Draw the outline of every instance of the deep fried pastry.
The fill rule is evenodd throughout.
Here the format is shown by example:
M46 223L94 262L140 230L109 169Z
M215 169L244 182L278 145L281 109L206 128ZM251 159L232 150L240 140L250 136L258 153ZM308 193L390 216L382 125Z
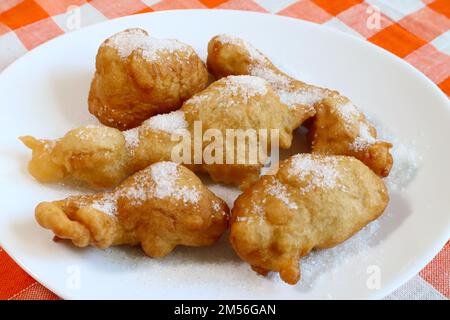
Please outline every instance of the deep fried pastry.
M261 162L253 163L246 157L247 152L241 158L237 152L237 143L229 147L225 146L229 131L238 134L238 129L243 135L248 129L252 133L259 134L262 130L267 132L267 149L271 148L271 129L275 129L278 134L278 147L286 149L291 146L294 129L300 126L302 120L298 117L292 117L293 112L299 111L291 111L282 103L264 79L252 76L230 76L217 81L201 94L196 95L185 103L181 109L185 114L189 127L192 133L192 125L196 121L200 121L202 126L202 133L206 133L210 129L220 132L220 136L223 137L223 154L221 163L208 163L204 158L198 169L206 172L216 181L236 184L245 188L258 179L262 165ZM256 148L250 146L250 139L246 139L244 149L254 153ZM203 139L202 149L205 150L210 143L209 139ZM236 160L230 163L226 158L233 154Z
M300 278L299 259L307 254L313 249L329 248L346 240L367 224L382 214L389 200L387 190L381 178L361 162L353 157L343 156L327 156L316 154L298 154L282 162L277 174L264 176L238 197L232 210L230 241L239 256L251 265L254 270L261 274L266 274L270 271L279 272L282 279L289 284L296 284Z
M103 126L85 126L70 131L63 137L56 140L39 140L29 136L21 137L22 142L33 151L31 160L28 166L29 171L38 181L46 183L51 182L57 182L62 180L69 176L75 180L86 181L92 186L98 188L105 188L117 185L132 173L131 169L128 164L130 156L126 148L124 136L120 130Z
M315 105L316 110L316 114L309 126L308 137L312 144L312 150L314 153L327 154L335 154L352 156L362 161L378 175L382 177L387 177L393 164L393 158L389 150L393 144L377 139L377 131L367 120L363 113L359 111L349 99L343 96L337 95L325 99Z
M219 78L231 75L251 75L260 77L268 81L274 90L279 96L282 102L286 104L290 110L296 110L295 116L299 117L301 123L315 114L314 103L321 100L324 95L328 90L306 84L291 77L276 68L268 58L250 44L241 39L227 35L218 35L211 39L208 45L208 53L207 62L208 70L215 76Z
M151 257L161 257L170 253L176 245L195 246L206 246L214 244L226 230L229 210L226 203L209 191L191 171L184 167L171 162L158 162L130 177L113 191L91 195L73 196L60 201L42 202L36 207L35 214L37 222L43 227L52 230L58 238L71 240L75 246L84 247L91 245L102 248L118 245L141 245L145 253Z
M377 140L377 133L375 128L369 124L365 116L348 99L335 91L310 85L295 79L287 75L274 66L268 58L250 44L241 39L227 35L218 35L211 39L208 46L208 57L207 62L208 68L215 76L220 77L231 75L248 74L261 77L267 80L278 94L281 100L293 109L303 109L303 121L315 114L317 115L309 121L311 131L312 149L313 153L320 153L353 156L362 161L380 176L387 176L392 166L393 159L390 153L391 143ZM344 105L348 109L352 109L351 121L346 113L336 112L339 105Z
M123 130L135 127L153 115L178 109L184 101L207 86L208 78L208 73L203 63L192 47L176 40L168 39L157 39L150 37L146 31L138 28L124 30L114 35L103 42L98 51L96 59L96 72L90 88L89 99L89 111L99 119L102 124Z
M34 152L29 165L29 172L41 182L56 182L68 177L87 182L94 187L106 187L115 186L127 176L155 162L172 160L172 152L180 142L171 138L179 133L188 133L190 147L195 147L194 136L202 136L209 129L215 129L223 138L223 150L222 161L194 163L193 157L189 157L189 169L207 171L214 180L246 186L255 181L259 176L262 162L252 163L249 158L240 162L230 163L226 161L227 153L236 154L235 143L229 148L225 147L227 131L231 129L239 129L243 131L250 129L254 131L276 129L279 133L279 147L290 148L293 130L301 124L299 117L292 117L292 112L279 99L268 84L262 78L250 76L230 76L216 82L184 103L181 109L172 113L155 116L146 121L139 127L123 132L113 128L88 126L72 130L61 139L55 140L38 140L29 136L20 138ZM210 142L202 138L200 157L201 161ZM195 121L200 121L202 131L195 134ZM249 150L249 140L245 140L247 150ZM267 145L272 140L268 136Z

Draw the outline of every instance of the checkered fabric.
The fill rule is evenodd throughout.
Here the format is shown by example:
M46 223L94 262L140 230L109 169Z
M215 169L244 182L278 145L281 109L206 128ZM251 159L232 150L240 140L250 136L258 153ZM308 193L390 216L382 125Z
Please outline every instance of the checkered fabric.
M160 10L204 8L248 10L282 15L326 25L367 40L391 52L405 60L425 74L450 97L450 0L259 0L102 0L0 0L0 71L23 54L37 46L61 34L72 31L71 16L74 10L79 10L81 17L81 27L105 20L123 16ZM387 299L448 299L450 295L450 241L441 252L413 279L390 295ZM60 299L38 283L28 275L0 248L0 299Z

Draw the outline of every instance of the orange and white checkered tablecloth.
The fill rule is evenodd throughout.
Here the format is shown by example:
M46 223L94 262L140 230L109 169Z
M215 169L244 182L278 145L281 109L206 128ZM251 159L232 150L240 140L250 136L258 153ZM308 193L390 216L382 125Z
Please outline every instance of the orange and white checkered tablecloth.
M0 0L0 71L19 57L39 45L59 35L72 31L68 20L74 8L78 8L81 15L81 27L109 19L140 13L172 9L196 9L205 8L247 10L277 14L310 21L328 26L367 40L399 56L421 71L450 97L450 0L248 0L8 0ZM448 299L450 295L450 241L442 251L416 276L389 296L388 299ZM60 299L37 282L27 274L0 248L0 299ZM374 14L379 14L374 21L368 21Z

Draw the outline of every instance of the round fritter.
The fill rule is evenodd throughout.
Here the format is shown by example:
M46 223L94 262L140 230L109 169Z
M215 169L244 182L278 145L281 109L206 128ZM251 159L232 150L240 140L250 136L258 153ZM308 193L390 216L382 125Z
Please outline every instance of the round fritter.
M178 109L186 99L207 86L208 80L208 73L206 67L192 47L176 40L168 39L158 39L150 37L146 31L141 29L128 29L114 35L103 42L98 51L96 59L96 70L89 94L89 111L98 118L101 123L122 130L129 129L140 125L143 121L156 114L163 113Z

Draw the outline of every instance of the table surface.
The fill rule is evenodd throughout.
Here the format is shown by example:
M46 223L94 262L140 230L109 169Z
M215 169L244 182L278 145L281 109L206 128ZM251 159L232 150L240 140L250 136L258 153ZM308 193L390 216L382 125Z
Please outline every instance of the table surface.
M102 21L128 15L155 11L175 9L198 9L203 8L247 10L282 15L305 20L331 27L371 42L397 55L421 71L450 97L450 0L273 0L105 0L0 0L0 71L15 60L33 48L61 34ZM387 299L448 299L450 295L450 242L447 243L441 252L415 277L391 294ZM60 299L28 275L0 247L0 299ZM80 19L74 20L76 14Z

